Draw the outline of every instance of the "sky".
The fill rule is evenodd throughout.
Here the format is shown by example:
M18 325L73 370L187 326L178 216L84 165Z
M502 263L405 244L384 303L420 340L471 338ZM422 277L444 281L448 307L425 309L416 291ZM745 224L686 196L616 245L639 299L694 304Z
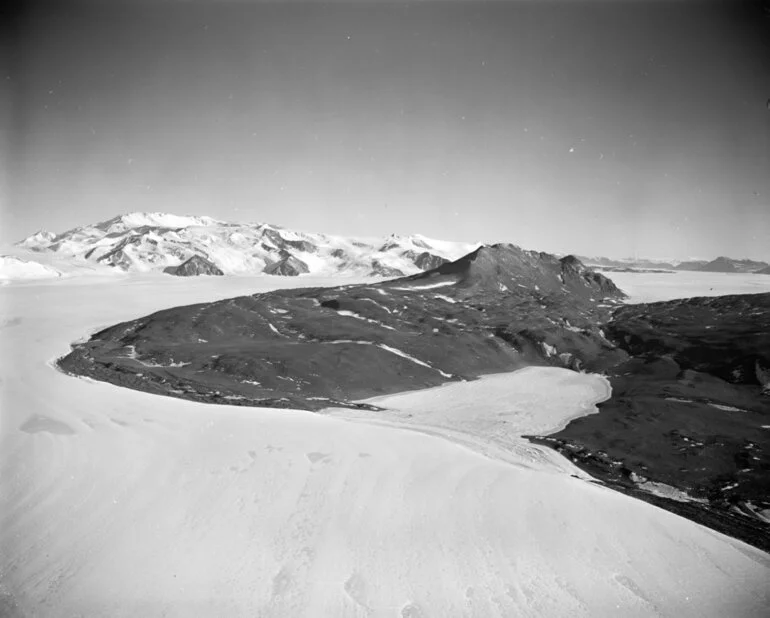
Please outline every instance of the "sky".
M770 17L763 17L761 2L633 1L360 2L122 1L19 2L3 15L0 115L2 151L0 242L17 241L41 228L58 232L136 210L208 215L222 220L268 222L294 229L360 236L419 233L439 239L513 243L536 250L610 257L714 258L718 255L770 260Z

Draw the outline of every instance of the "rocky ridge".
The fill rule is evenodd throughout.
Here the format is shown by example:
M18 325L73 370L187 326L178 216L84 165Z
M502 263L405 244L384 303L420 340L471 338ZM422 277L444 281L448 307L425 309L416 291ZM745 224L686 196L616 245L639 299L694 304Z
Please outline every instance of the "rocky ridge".
M624 295L608 279L586 268L574 258L559 259L548 254L525 251L512 245L488 246L425 273L379 283L328 288L282 290L207 304L170 309L100 331L86 343L77 345L59 364L65 371L157 393L219 403L318 409L331 405L355 405L355 400L375 395L437 385L447 381L471 379L479 375L542 363L577 368L611 355L611 346L597 326Z

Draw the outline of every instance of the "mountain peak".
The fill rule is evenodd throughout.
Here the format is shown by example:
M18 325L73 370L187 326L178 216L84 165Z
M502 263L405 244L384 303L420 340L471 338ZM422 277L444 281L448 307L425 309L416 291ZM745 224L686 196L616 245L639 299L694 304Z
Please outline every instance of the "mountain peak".
M525 250L513 244L499 243L491 245L483 245L467 255L426 272L408 277L404 281L416 285L412 287L445 285L454 287L455 293L465 297L478 294L506 292L522 288L546 295L559 295L567 291L586 298L600 298L606 296L622 297L623 293L609 279L585 266L580 260L573 256L567 256L561 260L554 255L548 253Z

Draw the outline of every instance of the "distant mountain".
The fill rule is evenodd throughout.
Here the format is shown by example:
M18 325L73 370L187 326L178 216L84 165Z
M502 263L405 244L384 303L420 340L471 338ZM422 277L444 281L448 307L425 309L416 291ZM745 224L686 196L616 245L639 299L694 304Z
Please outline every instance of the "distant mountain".
M477 246L469 243L438 241L420 235L404 236L393 235L380 239L360 239L289 230L278 226L261 223L234 223L218 221L209 217L181 216L163 213L136 213L118 216L100 223L75 228L60 234L39 231L16 245L37 253L52 253L64 259L101 265L128 272L163 271L179 274L176 269L195 257L194 268L184 268L194 274L212 269L199 267L206 263L225 274L258 273L292 276L305 273L329 275L342 274L397 277L429 269L470 252Z
M766 262L743 259L737 259L721 256L711 261L705 260L689 260L680 262L668 260L641 259L633 258L613 259L605 257L594 257L578 256L586 265L606 270L676 270L691 271L745 273L756 273L769 266Z
M694 271L701 270L702 267L708 264L708 260L690 260L688 261L680 262L676 267L677 270L690 270Z
M765 262L756 261L745 259L733 259L725 256L721 256L701 266L698 270L710 272L743 273L753 273L769 267L770 265Z
M613 259L602 256L598 257L576 256L587 265L593 267L603 267L617 269L649 269L672 270L676 268L673 262L664 260L629 258Z

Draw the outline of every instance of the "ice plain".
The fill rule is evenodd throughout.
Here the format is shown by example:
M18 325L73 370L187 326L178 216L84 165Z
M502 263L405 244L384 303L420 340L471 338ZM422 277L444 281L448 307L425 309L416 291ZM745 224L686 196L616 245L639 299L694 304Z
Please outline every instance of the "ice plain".
M605 272L629 297L628 302L639 303L662 301L689 297L763 293L770 292L770 275L746 273L724 273L689 271L658 272Z
M362 414L328 414L196 404L69 377L55 370L51 363L75 341L104 326L170 306L212 300L283 286L338 284L340 279L229 277L180 280L159 274L118 278L89 277L6 285L0 292L0 614L23 616L438 616L762 616L770 602L770 555L688 521L585 480L565 459L521 441L519 435L557 427L607 395L602 378L555 369L534 369L382 399L379 404L393 409L386 421ZM612 273L612 277L638 301L713 284L713 276L730 282L723 294L741 286L758 287L740 275L712 275L686 288L640 274Z

